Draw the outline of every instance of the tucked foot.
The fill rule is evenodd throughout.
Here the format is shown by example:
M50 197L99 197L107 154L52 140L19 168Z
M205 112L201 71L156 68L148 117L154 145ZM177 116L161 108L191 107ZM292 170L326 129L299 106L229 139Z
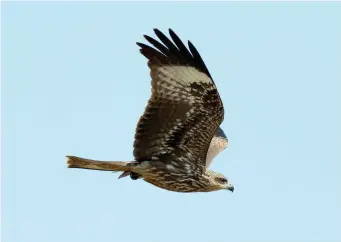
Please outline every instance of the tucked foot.
M137 174L139 173L132 172L131 171L130 176L132 180L136 180L142 177L140 176L142 175Z
M119 179L123 178L132 174L131 173L130 171L125 171L117 178Z
M126 177L130 175L130 176L132 180L136 180L140 178L142 178L140 177L142 176L137 173L129 171L125 171L117 178L120 179Z

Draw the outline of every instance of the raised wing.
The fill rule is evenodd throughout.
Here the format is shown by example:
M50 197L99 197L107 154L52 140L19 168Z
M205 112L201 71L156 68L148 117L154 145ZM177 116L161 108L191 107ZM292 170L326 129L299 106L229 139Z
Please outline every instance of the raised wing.
M228 147L228 140L223 130L219 127L216 132L214 136L211 141L207 154L206 161L206 167L208 168L213 161L214 158L221 152Z
M140 43L136 44L141 47L140 51L148 60L148 65L150 69L152 92L144 113L138 123L135 136L134 149L134 156L137 161L148 160L159 160L165 162L172 162L179 165L185 161L189 164L193 165L192 169L205 169L207 150L214 134L223 120L224 112L223 105L216 87L203 61L198 52L192 44L188 41L189 51L174 32L169 28L169 32L173 42L166 37L163 33L156 29L153 30L163 44L152 38L145 35L146 40L156 48L153 48L147 45Z

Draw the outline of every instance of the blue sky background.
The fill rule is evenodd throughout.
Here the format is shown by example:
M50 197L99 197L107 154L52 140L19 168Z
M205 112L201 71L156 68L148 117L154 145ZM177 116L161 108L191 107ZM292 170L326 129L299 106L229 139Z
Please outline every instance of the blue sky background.
M341 137L340 93L341 89L341 3L231 3L4 3L2 16L3 32L3 81L2 85L3 141L2 173L3 177L3 242L87 242L138 241L143 242L206 241L261 242L341 242L341 155L340 151ZM170 27L185 41L190 39L202 55L219 89L226 111L225 121L222 126L230 141L230 147L217 158L212 168L226 175L235 186L235 193L225 191L203 194L180 194L159 189L141 181L117 180L118 174L107 172L66 169L65 154L105 160L131 160L135 126L143 111L150 93L150 80L145 58L140 55L135 41L143 41L143 34L153 35L154 26L166 31Z

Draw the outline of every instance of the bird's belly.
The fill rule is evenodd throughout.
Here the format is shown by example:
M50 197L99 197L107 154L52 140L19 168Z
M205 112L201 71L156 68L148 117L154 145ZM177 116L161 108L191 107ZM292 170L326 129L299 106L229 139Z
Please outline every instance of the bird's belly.
M144 178L145 181L153 185L166 190L177 192L185 192L183 193L190 192L199 192L199 190L194 188L194 187L179 183L173 183L157 180L150 179L148 178Z
M188 174L184 173L182 177L178 172L177 175L171 174L167 174L167 173L157 177L154 176L150 177L149 176L145 177L144 178L145 181L154 185L160 188L176 192L203 192L205 189L205 184L201 183L197 178L193 177L189 177Z
M158 162L153 161L153 162L147 161L140 163L136 170L136 172L140 174L146 182L150 183L160 188L165 189L170 191L181 192L203 192L207 187L206 182L203 178L199 170L194 169L188 165L180 166L174 163L170 163Z

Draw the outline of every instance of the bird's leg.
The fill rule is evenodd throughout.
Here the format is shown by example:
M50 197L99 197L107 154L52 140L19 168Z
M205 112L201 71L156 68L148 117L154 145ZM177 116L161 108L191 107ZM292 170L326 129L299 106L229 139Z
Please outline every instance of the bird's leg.
M133 172L132 173L131 171L130 176L132 180L136 180L142 177L140 174Z
M122 173L118 178L119 179L126 177L130 175L130 176L132 180L136 180L142 177L140 174L133 172L130 171L126 171Z
M119 179L123 178L132 174L131 173L130 171L125 171L117 178Z
M119 176L118 180L119 179L126 177L130 175L130 176L132 180L136 180L142 177L141 175L135 172L129 171L125 171ZM138 162L131 162L127 165L130 166L134 166L138 164Z

